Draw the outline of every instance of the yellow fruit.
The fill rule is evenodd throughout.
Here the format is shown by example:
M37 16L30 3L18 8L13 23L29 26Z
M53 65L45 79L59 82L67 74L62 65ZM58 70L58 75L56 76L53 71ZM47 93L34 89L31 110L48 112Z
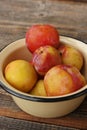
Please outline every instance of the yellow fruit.
M71 65L76 67L77 69L81 70L81 69L83 65L83 57L81 53L82 52L78 52L80 51L75 48L71 46L67 45L60 45L59 49L62 59L63 64L67 65Z
M47 96L46 91L44 87L44 85L43 80L38 80L38 81L35 86L30 92L30 94L38 96Z
M24 60L15 60L11 62L6 66L5 71L4 70L6 80L14 87L19 90L25 92L27 92L31 90L35 84L37 80L37 74L35 70L32 65L28 62Z

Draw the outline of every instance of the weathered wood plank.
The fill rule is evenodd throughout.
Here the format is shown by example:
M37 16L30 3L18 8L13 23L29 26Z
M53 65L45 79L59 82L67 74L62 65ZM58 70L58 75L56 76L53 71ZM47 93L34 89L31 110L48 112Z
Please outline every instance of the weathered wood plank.
M58 26L57 22L67 25L69 24L69 26L72 25L80 24L84 26L85 23L86 25L87 20L87 16L85 12L86 10L87 12L87 8L86 4L76 4L78 3L68 4L70 3L65 4L65 2L57 1L52 1L40 0L34 1L36 0L30 1L28 1L24 2L23 0L20 2L19 0L17 1L11 1L9 4L9 1L5 0L4 1L0 1L0 6L1 4L0 11L0 19L3 23L3 20L14 21L14 23L17 22L21 22L26 24L31 23L31 24L40 22L47 23L56 23ZM55 20L56 18L56 22Z
M61 1L72 2L83 2L81 3L85 2L86 4L87 0L55 0L57 1Z
M26 120L27 121L24 120L14 119L6 117L4 117L0 116L0 130L44 130L42 129L47 130L67 130L65 129L70 130L79 130L75 128L69 128L61 126L47 124L35 122L28 121ZM9 122L9 126L8 124Z
M11 26L13 27L9 26L10 27L5 26L4 27L0 27L0 49L9 44L17 40L25 37L25 36L26 28L25 30L22 26L20 29L20 26L13 26L15 27Z

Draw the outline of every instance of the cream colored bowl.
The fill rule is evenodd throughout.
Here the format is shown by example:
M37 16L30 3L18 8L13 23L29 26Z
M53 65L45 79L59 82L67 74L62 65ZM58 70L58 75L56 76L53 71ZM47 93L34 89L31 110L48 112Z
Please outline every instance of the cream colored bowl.
M11 95L13 99L20 108L27 113L28 113L35 116L48 118L59 117L66 115L75 110L82 102L86 96L87 92L87 85L84 86L84 87L77 91L73 93L65 95L66 96L45 97L39 96L33 96L26 93L21 92L12 87L5 79L4 76L4 69L7 64L13 60L18 59L23 59L28 61L30 60L32 56L25 45L25 39L21 39L19 40L14 42L10 44L2 50L1 49L0 56L0 84L2 87L4 89L11 94ZM65 44L69 44L73 46L79 50L80 50L84 57L84 63L85 63L82 71L87 81L87 45L84 43L80 41L76 40L72 38L61 36L60 37L60 41L64 43Z

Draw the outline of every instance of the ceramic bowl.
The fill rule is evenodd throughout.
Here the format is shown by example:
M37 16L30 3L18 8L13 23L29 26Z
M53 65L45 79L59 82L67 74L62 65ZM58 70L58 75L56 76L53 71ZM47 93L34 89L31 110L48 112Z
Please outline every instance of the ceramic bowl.
M87 85L86 85L82 88L75 92L62 96L47 97L39 96L35 96L25 93L22 92L18 90L13 87L5 80L4 75L4 69L7 64L13 60L19 59L23 59L28 61L30 60L32 56L25 45L25 39L21 39L19 40L14 42L5 47L5 48L1 50L0 55L0 86L8 92L9 92L16 104L24 111L29 114L40 117L49 118L59 117L64 116L70 113L75 110L75 109L79 107L79 106L82 102L86 96L87 94ZM60 40L62 43L71 45L78 49L83 54L84 58L84 66L82 70L82 72L86 79L87 81L87 45L84 43L78 40L71 38L63 36L60 36Z

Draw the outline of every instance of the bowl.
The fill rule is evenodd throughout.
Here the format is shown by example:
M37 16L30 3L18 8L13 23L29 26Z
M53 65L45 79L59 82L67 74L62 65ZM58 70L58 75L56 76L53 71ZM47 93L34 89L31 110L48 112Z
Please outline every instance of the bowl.
M87 94L87 85L86 85L77 91L76 91L72 93L61 96L46 97L40 96L36 96L25 93L18 90L13 87L8 83L4 77L4 69L7 64L12 61L17 59L21 59L29 61L31 59L32 55L29 51L25 45L25 39L20 39L10 44L2 49L0 53L0 86L9 93L12 97L14 101L23 111L27 113L38 117L51 118L64 116L70 113L79 107L79 106L83 101L85 98ZM84 59L84 65L82 71L82 72L86 79L87 81L87 45L84 43L80 41L69 37L61 36L60 35L60 40L62 43L71 45L78 49L83 55Z

